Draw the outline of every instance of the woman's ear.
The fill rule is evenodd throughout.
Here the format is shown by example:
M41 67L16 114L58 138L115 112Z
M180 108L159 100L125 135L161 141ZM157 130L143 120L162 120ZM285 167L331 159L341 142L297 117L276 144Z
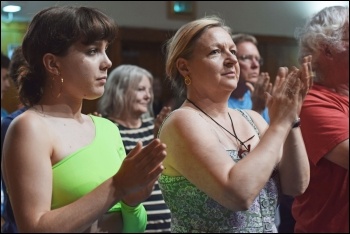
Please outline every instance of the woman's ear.
M179 58L176 62L176 66L178 70L183 77L185 77L189 75L189 72L187 60L183 59L184 58Z
M56 58L56 56L50 53L48 53L43 56L43 63L45 67L48 72L53 74L58 75L60 74L59 69Z

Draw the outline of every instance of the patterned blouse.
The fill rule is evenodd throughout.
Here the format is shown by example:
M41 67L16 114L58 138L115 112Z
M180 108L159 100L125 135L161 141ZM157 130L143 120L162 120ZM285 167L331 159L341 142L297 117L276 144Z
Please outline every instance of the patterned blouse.
M278 200L279 186L278 172L275 170L272 174L269 180L256 198L251 206L248 210L234 212L226 208L211 198L205 193L198 189L195 185L191 183L183 176L173 176L161 175L159 179L159 184L163 194L164 199L172 214L171 231L177 233L188 233L192 232L199 233L230 233L235 232L239 233L258 232L278 232L274 222L275 216L275 212ZM228 155L237 163L240 159L236 150L227 150ZM254 128L259 135L257 128L248 114L242 110L238 110ZM243 157L250 156L247 154L243 154Z

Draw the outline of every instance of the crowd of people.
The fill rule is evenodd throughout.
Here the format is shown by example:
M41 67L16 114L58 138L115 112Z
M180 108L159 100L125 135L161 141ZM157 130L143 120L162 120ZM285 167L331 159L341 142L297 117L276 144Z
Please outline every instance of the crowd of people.
M34 16L28 27L21 46L16 49L11 59L2 54L1 87L2 99L11 79L17 88L22 107L9 115L2 107L1 136L2 232L184 232L220 233L225 232L349 232L349 33L349 7L337 6L327 7L312 16L295 32L299 45L299 66L280 67L274 80L267 72L260 72L263 60L259 52L257 38L248 34L234 34L222 18L214 15L202 17L184 24L166 43L165 72L181 104L174 106L160 106L155 102L157 81L147 69L131 64L119 64L111 71L112 61L107 57L106 48L116 39L118 27L114 19L97 9L88 7L56 6L42 10ZM83 100L99 99L95 115L82 113Z

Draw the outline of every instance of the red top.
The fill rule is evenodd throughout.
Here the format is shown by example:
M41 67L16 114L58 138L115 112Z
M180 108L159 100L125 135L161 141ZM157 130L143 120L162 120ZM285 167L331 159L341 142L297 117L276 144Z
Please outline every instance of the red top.
M301 119L301 129L309 159L310 165L310 183L305 193L295 198L292 209L293 215L296 221L295 232L349 232L349 175L348 170L335 164L328 160L323 158L325 154L329 152L340 143L349 139L349 97L339 95L315 83L304 102L300 117Z

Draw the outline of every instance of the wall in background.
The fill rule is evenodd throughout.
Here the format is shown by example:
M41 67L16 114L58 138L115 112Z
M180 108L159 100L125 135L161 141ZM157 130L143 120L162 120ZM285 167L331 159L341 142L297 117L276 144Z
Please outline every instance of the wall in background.
M114 67L121 63L132 63L144 67L152 72L154 76L164 77L164 55L161 48L167 39L181 26L191 20L191 17L197 18L207 15L217 14L225 20L226 24L232 28L234 33L247 33L255 35L259 42L259 48L265 63L261 70L269 72L273 80L279 66L297 66L297 45L293 35L296 27L303 25L306 17L324 7L323 2L318 2L315 8L314 2L302 1L281 1L277 2L267 1L194 1L193 14L189 17L169 17L168 12L169 1L87 1L2 1L1 5L12 2L22 5L21 19L29 21L39 10L56 5L69 5L97 7L116 20L121 29L119 41L114 46L114 50L109 54ZM1 49L3 53L8 53L8 45L14 45L21 44L28 22L15 22L9 23L1 22ZM16 110L18 102L16 89L12 88L4 97L2 105L10 111ZM86 113L94 112L96 101L87 101L82 110ZM162 98L167 99L170 93L167 87ZM332 2L334 6L340 2ZM7 16L2 14L2 19ZM162 83L166 86L166 80ZM14 13L15 18L18 13Z
M28 22L14 22L8 23L1 21L1 51L8 56L9 48L13 48L21 44L25 33L28 26Z
M267 35L276 36L293 37L295 28L302 25L307 17L327 6L334 5L349 5L349 1L191 1L194 3L194 17L197 18L207 15L216 14L224 18L227 24L232 27L234 31L246 32L256 35ZM16 4L22 6L22 11L18 13L13 14L14 19L18 18L29 21L37 12L45 8L57 5L66 5L89 6L98 8L115 18L119 25L123 27L142 27L147 28L176 30L183 24L188 21L189 17L169 17L168 12L168 3L176 1L1 1L1 6L11 4ZM9 18L2 11L2 18Z

